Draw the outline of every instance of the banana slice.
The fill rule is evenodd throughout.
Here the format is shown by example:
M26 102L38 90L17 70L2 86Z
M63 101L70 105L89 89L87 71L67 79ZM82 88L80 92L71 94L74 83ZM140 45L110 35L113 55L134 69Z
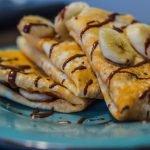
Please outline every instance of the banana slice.
M135 55L134 54L134 50L124 35L112 29L108 28L101 28L99 32L99 43L104 56L105 57L113 62L120 64L129 64L133 63Z
M68 38L69 36L68 31L66 27L65 22L70 19L74 16L78 15L83 9L89 7L89 5L83 2L75 2L73 3L72 3L64 8L55 18L55 29L58 34L63 38Z
M150 59L150 26L145 24L140 23L136 23L136 24L131 25L127 27L126 32L127 35L131 43L139 53L145 57Z
M75 2L73 3L72 3L68 6L66 8L67 13L65 14L64 19L69 19L74 16L78 14L85 8L89 7L90 6L86 3L82 2Z

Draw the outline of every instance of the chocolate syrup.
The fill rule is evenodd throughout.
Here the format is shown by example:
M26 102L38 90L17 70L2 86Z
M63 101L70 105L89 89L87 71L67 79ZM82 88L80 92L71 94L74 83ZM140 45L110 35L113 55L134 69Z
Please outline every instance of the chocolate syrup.
M39 76L35 79L34 83L35 87L38 87L38 81L42 78Z
M90 57L91 55L91 59L92 61L92 56L94 51L98 45L98 41L95 41L92 46L91 54Z
M126 28L131 24L137 23L136 19L135 21L134 19L130 24L119 27L113 26L113 29L121 33L122 33L125 28Z
M35 111L34 109L30 116L34 118L45 118L50 116L54 114L54 113L53 109L47 112L40 112L39 109L36 108Z
M53 48L59 44L60 43L56 43L52 44L52 45L49 52L49 59L51 57L53 49L55 49Z
M76 14L75 19L76 20L78 20L78 16Z
M120 113L123 113L124 111L129 109L130 107L129 106L125 106L125 108L124 106Z
M50 103L55 101L59 98L54 97L53 99L43 100L33 100L27 99L30 101L36 103Z
M126 71L121 71L117 73L127 73L135 77L136 79L141 80L145 80L150 79L150 77L146 78L139 77L134 73Z
M74 54L76 55L72 56L66 60L62 66L63 71L64 69L68 62L69 62L75 59L76 58L80 57L84 57L86 55L84 54Z
M58 85L60 84L56 83L53 83L53 84L49 86L49 88L53 88Z
M87 90L89 86L93 83L93 80L89 80L86 85L84 89L84 95L88 94L87 93Z
M81 65L75 68L74 69L71 73L73 73L78 70L85 70L87 68L85 66Z
M143 61L133 66L125 66L121 68L116 69L116 70L111 72L106 81L109 88L111 80L114 76L114 75L118 73L122 70L125 69L138 67L146 64L147 63L149 62L146 60ZM129 72L128 71L128 73L129 73ZM131 74L132 74L132 73L131 72ZM135 75L134 74L134 76L135 76Z
M102 22L100 22L96 20L97 21L94 20L87 23L86 27L82 30L80 34L80 38L82 39L84 33L91 28L97 28L102 26L110 22L113 22L114 21L116 16L120 14L117 13L112 13L114 14L109 15L107 19Z
M39 113L40 111L38 107L36 107L33 111L32 113Z
M88 119L84 117L83 117L81 118L77 121L77 124L81 124L86 120Z
M134 20L130 23L132 24L137 23L140 21Z
M111 104L108 104L107 108L108 106L108 110L109 108L110 110Z
M64 19L66 10L66 7L64 7L59 14L60 18L63 19Z
M100 120L105 120L105 118L98 118L94 119L88 119L90 122Z
M15 82L17 74L17 71L13 70L12 72L11 70L8 76L8 81L9 85L13 88L17 88L17 86Z
M122 27L117 27L113 26L113 29L117 31L118 32L123 33L123 31Z
M150 45L150 37L146 40L145 45L145 55L148 55L148 48Z
M65 81L65 80L64 78L61 83L62 85Z
M17 72L24 71L26 69L30 69L30 66L26 65L18 66L17 67L6 65L0 64L0 67L3 69L10 69L11 70L8 76L8 82L12 88L17 88L15 81L16 80Z
M28 23L30 24L26 24L23 29L23 32L26 33L30 33L32 27L34 26L38 26L49 27L47 24L41 23Z
M148 95L150 98L150 87L146 90L145 90L139 98L140 99L142 100L143 99Z

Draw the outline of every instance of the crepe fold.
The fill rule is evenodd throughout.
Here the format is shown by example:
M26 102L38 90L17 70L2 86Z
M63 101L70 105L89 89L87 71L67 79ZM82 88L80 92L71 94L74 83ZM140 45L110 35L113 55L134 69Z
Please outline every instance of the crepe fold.
M27 16L23 18L22 18L18 26L19 30L22 35L22 37L18 38L18 39L17 43L19 47L27 57L40 67L40 68L44 70L45 73L58 83L64 86L68 89L75 95L80 97L89 98L93 98L98 99L102 98L102 96L98 82L97 78L92 69L85 54L82 51L79 45L75 42L70 39L70 38L64 41L55 36L52 31L55 29L51 26L41 24L41 27L38 23L40 19L40 23L44 23L42 17L34 16ZM25 31L27 25L29 26L30 24L30 32L26 32L26 29ZM52 32L47 33L48 30Z
M48 77L24 56L20 51L12 50L4 50L6 51L1 50L0 53L0 95L4 97L6 97L16 102L35 108L37 107L43 109L54 109L55 111L68 113L80 111L86 108L92 101L92 100L80 98L75 96L67 89L63 86L55 82L50 78Z
M150 93L150 63L142 57L137 55L135 59L135 63L130 66L122 66L118 64L114 63L109 60L105 58L99 45L99 30L104 27L109 28L113 28L113 26L120 23L124 33L128 25L136 22L133 16L114 13L103 10L90 7L86 7L76 15L72 15L69 19L64 19L68 13L67 9L69 6L66 7L64 14L64 18L61 17L61 13L56 17L55 22L55 27L58 28L65 24L71 36L75 39L77 43L79 43L89 60L92 67L97 76L104 98L111 113L117 120L141 120L150 118L149 91ZM74 8L79 9L75 5ZM59 19L59 25L58 22L58 17ZM73 4L76 5L76 3Z

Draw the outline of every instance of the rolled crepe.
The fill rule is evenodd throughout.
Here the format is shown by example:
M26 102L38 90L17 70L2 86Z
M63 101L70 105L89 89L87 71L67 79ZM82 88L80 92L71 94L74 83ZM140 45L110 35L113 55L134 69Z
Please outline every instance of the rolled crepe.
M149 92L150 84L150 63L145 59L137 54L136 54L134 59L134 63L129 65L123 65L117 64L109 60L105 57L99 44L99 32L104 28L110 28L118 32L122 32L125 37L126 29L130 23L131 24L136 22L133 16L127 15L123 15L116 13L109 12L104 10L103 10L90 7L82 9L76 16L72 15L69 19L65 21L66 26L70 33L70 34L81 46L86 55L87 55L91 65L97 76L103 94L108 107L113 116L118 120L141 120L145 119L150 118ZM113 28L117 26L115 25L119 25L119 29ZM64 16L68 13L66 8ZM54 25L57 26L57 18ZM59 24L61 27L60 19ZM73 4L76 5L76 3Z
M45 27L44 25L44 30L42 27L36 26L36 24L40 19L42 23L42 21L41 17L37 19L37 17L31 16L26 16L21 20L19 25L18 26L19 29L21 34L23 35L24 39L20 40L17 41L19 47L28 58L30 59L41 68L45 71L46 74L52 77L55 81L69 89L74 95L87 98L94 98L98 99L102 98L102 96L98 82L98 81L89 64L88 60L86 56L82 51L78 44L77 44L73 41L60 41L54 37L53 38L47 38L48 34L44 35L47 37L42 37L39 32L43 35L43 31L46 33L45 29L50 28L50 27ZM34 21L34 26L30 30L32 31L28 33L24 32L26 25L31 23L29 20L33 20L32 21L32 25ZM38 35L36 34L37 30L37 28L39 28ZM53 28L51 27L52 28L48 30L52 30Z
M1 87L0 91L0 95L4 97L6 97L16 102L35 108L37 107L43 109L52 109L52 107L55 111L68 113L80 111L86 108L92 101L92 100L80 98L73 95L69 90L55 82L51 79L49 78L24 56L20 51L10 50L2 51L1 49L0 54L0 87Z

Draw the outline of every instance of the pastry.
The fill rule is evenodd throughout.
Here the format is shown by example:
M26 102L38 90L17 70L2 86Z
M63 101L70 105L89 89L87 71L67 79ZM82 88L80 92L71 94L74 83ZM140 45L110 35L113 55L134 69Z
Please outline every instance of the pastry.
M149 92L150 86L150 65L149 61L150 35L150 26L144 24L138 23L133 16L124 14L114 13L107 11L90 7L82 8L79 13L65 20L65 24L70 34L80 45L87 56L93 69L97 76L106 103L111 113L115 119L120 120L141 120L150 118ZM74 3L74 8L79 9L76 7L76 3ZM67 15L67 9L65 9L65 15ZM55 26L57 26L57 20L55 20ZM59 17L60 13L56 16Z
M10 50L2 51L1 49L0 54L0 95L4 97L6 97L16 102L35 108L37 107L43 109L54 109L55 111L68 113L80 111L86 108L92 101L92 100L80 98L75 96L67 89L61 85L53 81L53 80L49 78L32 63L19 51L14 50Z
M17 42L19 47L29 59L30 59L42 69L44 70L46 74L55 80L55 81L69 89L74 95L81 97L90 98L94 98L98 99L102 98L102 96L98 82L98 81L89 64L88 60L86 56L82 51L78 44L77 44L73 41L67 40L63 41L53 36L52 38L54 28L52 27L46 26L39 28L39 26L34 26L30 30L32 31L30 32L24 32L26 26L30 24L32 19L32 24L37 24L40 19L41 21L39 22L43 22L42 21L41 17L31 16L25 16L20 22L18 26L19 30L23 37ZM51 35L50 34L46 34L47 28L51 28L48 30L53 31ZM43 37L43 33L45 33L45 37ZM38 36L36 33L38 30Z

